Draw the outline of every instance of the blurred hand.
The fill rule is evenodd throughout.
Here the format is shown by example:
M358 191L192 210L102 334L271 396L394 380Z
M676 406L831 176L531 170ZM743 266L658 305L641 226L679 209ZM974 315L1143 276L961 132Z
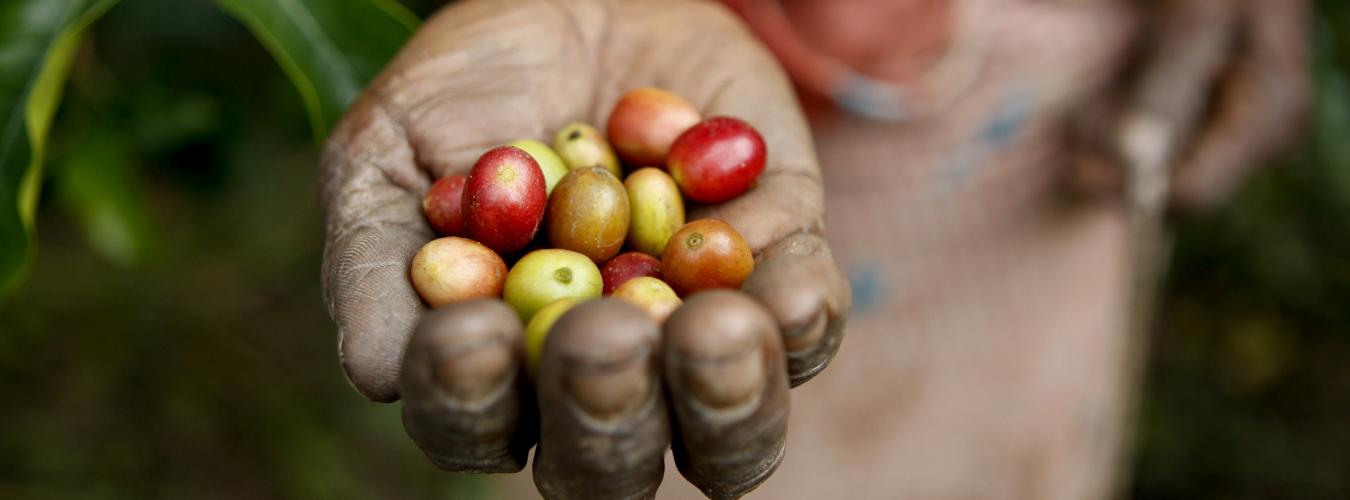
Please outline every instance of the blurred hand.
M1173 209L1211 208L1234 191L1244 177L1290 141L1298 130L1309 98L1309 8L1307 0L1163 0L1147 3L1143 29L1147 42L1133 85L1118 87L1119 95L1107 96L1082 115L1079 160L1072 179L1077 187L1093 193L1118 192L1124 184L1124 173L1131 163L1156 162L1171 166L1170 199Z
M549 498L627 498L653 495L662 477L662 456L672 443L682 474L711 497L737 496L762 482L781 461L788 408L787 389L819 373L837 349L851 297L821 235L823 210L821 179L809 133L788 83L771 56L722 8L694 1L619 1L469 0L454 4L429 20L347 114L326 145L319 172L327 235L324 269L325 300L338 327L341 363L350 381L366 398L388 402L404 397L403 420L410 435L437 466L456 471L507 472L523 469L528 449L538 440L534 471L536 486ZM664 331L636 309L609 299L584 304L563 317L548 339L537 388L522 374L522 325L500 300L479 300L428 311L411 286L407 270L416 251L434 236L421 213L422 192L438 177L467 170L487 149L520 138L546 139L567 122L581 119L603 128L609 109L626 90L647 85L663 87L689 99L707 115L730 115L749 121L763 134L769 152L767 168L754 190L720 206L694 208L689 218L719 217L740 231L757 254L757 268L741 290L692 295L667 323Z

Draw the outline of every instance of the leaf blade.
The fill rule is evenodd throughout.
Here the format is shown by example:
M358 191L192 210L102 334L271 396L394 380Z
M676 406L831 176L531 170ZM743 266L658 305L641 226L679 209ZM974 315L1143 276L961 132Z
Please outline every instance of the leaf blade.
M30 262L35 241L33 227L47 137L75 51L79 44L85 28L120 0L11 0L0 7L0 116L5 121L0 126L0 297L8 295L20 282Z
M217 5L244 24L273 56L296 88L305 104L316 140L320 142L364 87L393 56L415 29L418 21L412 13L393 0L216 0Z

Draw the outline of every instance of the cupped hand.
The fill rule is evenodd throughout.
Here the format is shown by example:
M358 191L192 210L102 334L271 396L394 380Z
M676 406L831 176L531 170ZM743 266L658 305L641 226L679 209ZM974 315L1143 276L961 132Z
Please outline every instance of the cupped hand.
M1170 180L1167 195L1173 209L1187 210L1211 208L1231 194L1246 175L1291 141L1299 129L1310 96L1310 8L1308 0L1169 0L1145 3L1141 60L1133 75L1125 75L1131 84L1116 88L1081 116L1079 160L1071 178L1075 187L1090 193L1119 192L1125 184L1125 171L1141 164L1157 163L1169 169Z
M535 484L549 498L626 498L651 496L661 481L664 450L673 447L681 473L711 497L736 497L762 482L781 460L788 412L787 389L818 374L838 348L850 294L821 235L823 214L821 177L807 127L787 81L775 62L728 12L710 3L690 1L516 0L466 0L442 10L421 29L347 113L325 147L319 171L327 237L323 278L326 303L338 327L340 361L353 386L376 402L404 398L404 424L413 440L443 469L474 472L511 472L523 469L528 449L536 443ZM421 194L439 176L465 172L486 149L522 138L547 139L566 123L581 119L603 128L608 111L624 92L640 86L660 86L687 98L707 116L726 115L745 119L762 133L768 148L768 165L756 188L722 205L692 208L689 218L720 217L740 231L755 252L758 266L741 290L696 293L660 327L629 305L606 298L581 305L561 318L547 341L536 387L522 372L522 325L500 300L475 300L430 311L418 297L408 278L409 263L419 247L435 237L421 213Z

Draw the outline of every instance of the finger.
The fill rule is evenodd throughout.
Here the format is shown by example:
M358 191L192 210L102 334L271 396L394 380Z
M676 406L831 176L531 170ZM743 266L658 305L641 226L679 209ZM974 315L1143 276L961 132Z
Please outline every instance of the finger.
M837 352L841 343L848 313L851 306L851 288L831 258L824 239L814 234L799 233L782 240L763 252L755 270L742 287L743 291L759 300L770 312L781 335L787 355L787 374L792 387L801 385L822 371Z
M1212 206L1228 196L1251 169L1258 166L1288 142L1297 130L1307 107L1309 96L1307 41L1308 23L1307 3L1302 0L1291 0L1281 2L1247 1L1250 14L1244 18L1245 51L1221 83L1211 117L1174 173L1172 196L1175 205L1182 208L1202 208Z
M480 299L450 305L428 314L409 341L401 378L401 390L404 397L403 422L408 434L434 464L446 470L470 472L518 472L525 466L529 448L536 442L537 426L533 401L526 378L520 376L523 334L519 319L513 310L499 300Z
M543 497L554 499L626 498L651 498L663 477L665 451L670 445L670 427L659 383L656 354L660 328L642 311L618 299L602 299L577 306L558 320L546 340L538 381L541 434L534 464L535 483Z
M325 301L338 329L339 356L348 381L367 398L384 402L397 400L399 369L406 341L424 308L408 277L409 263L422 244L433 237L421 214L420 198L430 179L416 169L412 150L396 121L371 99L363 99L354 106L327 142L320 164L320 190L326 218L326 246L324 255L323 280Z
M1144 25L1149 46L1143 48L1141 67L1133 69L1132 84L1122 94L1099 97L1086 105L1073 122L1075 149L1070 157L1069 185L1082 195L1119 195L1126 186L1127 169L1136 168L1167 168L1173 163L1179 146L1190 134L1208 102L1213 83L1231 58L1238 17L1229 0L1168 0L1157 4L1149 14L1153 22Z
M820 173L808 126L790 84L775 59L729 10L713 3L651 2L628 2L619 14L634 21L615 27L615 38L638 42L615 44L607 54L607 66L620 72L611 93L614 98L628 88L644 85L664 86L695 103L705 116L724 115L745 120L757 129L765 140L767 151L766 169L753 189L731 201L715 207L693 207L690 218L716 217L725 220L738 230L756 253L787 235L807 228L818 232L823 226L823 193ZM645 40L660 41L660 49L647 44Z
M1143 70L1125 110L1127 120L1136 117L1167 125L1171 130L1171 136L1181 138L1192 129L1203 113L1214 83L1232 58L1238 28L1239 12L1230 0L1168 0L1158 13L1160 29Z
M1067 131L1066 170L1062 180L1068 194L1086 199L1111 199L1119 196L1123 191L1125 181L1123 165L1115 151L1112 139L1117 129L1116 125L1122 112L1122 97L1117 93L1110 93L1103 96L1098 96L1082 106L1070 117Z
M714 290L693 295L667 320L662 350L664 373L677 430L673 448L676 463L682 475L712 499L737 498L751 491L770 476L783 459L789 405L788 386L782 346L774 320L755 300L741 293L727 290Z

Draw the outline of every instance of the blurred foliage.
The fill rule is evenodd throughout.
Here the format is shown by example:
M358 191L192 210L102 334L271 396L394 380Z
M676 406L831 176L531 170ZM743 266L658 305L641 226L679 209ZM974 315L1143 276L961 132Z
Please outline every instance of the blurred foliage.
M119 0L15 0L0 8L0 84L0 165L0 299L21 282L33 250L33 216L41 183L45 146L51 118L59 105L73 55L79 46L84 29ZM311 126L316 142L322 141L344 110L418 26L418 16L394 0L217 0L217 4L247 26L291 79L309 111ZM92 249L111 262L125 266L145 258L153 241L129 146L132 138L123 136L121 125L136 127L145 115L135 114L132 123L104 123L97 116L72 119L82 131L59 178L61 203L80 221ZM84 79L79 83L88 88L101 82ZM105 91L89 89L96 97L106 98Z
M1320 0L1316 29L1316 99L1306 140L1286 159L1254 177L1233 203L1220 212L1182 224L1152 350L1137 446L1133 493L1136 498L1179 499L1350 499L1350 345L1350 208L1350 4L1342 0Z
M393 56L420 23L415 15L393 0L215 0L218 4L246 24L274 57L298 89L310 113L310 121L317 140L321 141L346 108L366 85Z
M9 0L0 5L0 300L20 281L31 258L34 214L49 128L63 89L73 54L78 47L85 27L118 1L116 0Z
M323 237L314 179L316 149L304 103L271 56L246 27L209 2L138 0L113 7L91 30L75 57L66 97L52 129L48 175L36 220L42 243L29 279L0 308L0 392L6 399L0 417L0 499L192 498L197 499L480 498L480 482L437 470L404 435L396 406L367 403L347 385L337 364L331 324L321 304L317 275ZM407 3L423 15L435 5Z
M403 434L395 405L366 404L343 380L317 282L322 233L314 181L315 133L321 136L358 84L306 89L304 79L329 77L321 55L294 52L288 68L280 39L261 43L253 34L304 21L255 9L337 5L333 2L217 0L231 15L207 2L136 0L110 10L74 54L70 84L51 135L47 178L36 215L43 246L27 283L0 308L0 392L9 401L0 414L0 498L477 498L483 495L479 481L435 470ZM1151 358L1131 492L1138 499L1350 498L1350 363L1350 260L1350 46L1350 3L1322 0L1316 36L1318 99L1308 140L1280 165L1258 174L1231 207L1183 224ZM348 75L360 81L378 71L377 51L390 51L393 30L374 39ZM414 15L389 14L392 0L370 0L401 26L434 10L439 0L404 1ZM364 35L356 31L330 34L338 50ZM0 56L0 82L9 82L13 60ZM2 13L0 6L0 39L17 35Z

